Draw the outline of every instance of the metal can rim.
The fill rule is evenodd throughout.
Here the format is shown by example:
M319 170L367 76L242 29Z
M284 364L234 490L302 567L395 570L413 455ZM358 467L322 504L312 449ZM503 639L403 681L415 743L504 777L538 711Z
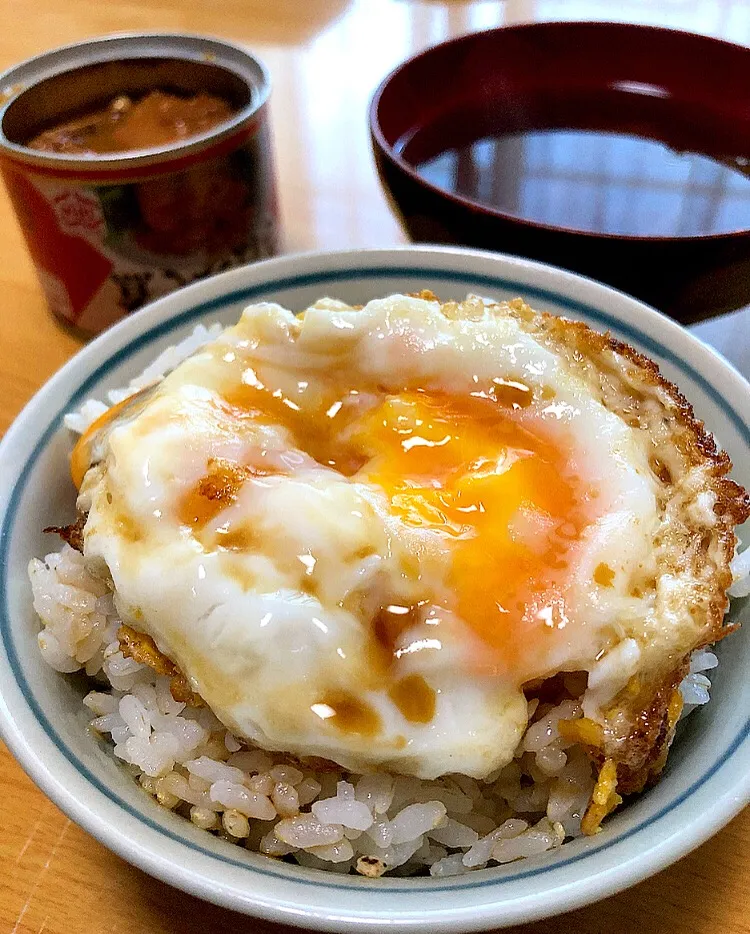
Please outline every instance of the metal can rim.
M157 32L124 32L60 46L18 63L0 75L0 154L27 165L51 169L79 169L84 173L110 172L114 169L133 170L184 159L235 135L261 112L270 95L271 85L268 69L259 59L241 46L213 36L194 33ZM75 155L40 152L9 140L2 129L3 119L8 108L23 94L41 82L89 65L121 59L160 58L202 62L228 70L247 83L252 92L251 101L229 120L215 128L176 144L115 154ZM75 53L87 53L88 57L74 62Z

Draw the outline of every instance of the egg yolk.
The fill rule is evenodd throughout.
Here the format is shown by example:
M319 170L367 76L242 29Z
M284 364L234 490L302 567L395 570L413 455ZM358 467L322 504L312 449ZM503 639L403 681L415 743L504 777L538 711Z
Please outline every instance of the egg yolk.
M412 393L386 398L367 418L355 435L371 457L363 473L389 495L393 512L407 525L436 531L446 538L451 551L450 587L456 599L455 611L468 623L483 647L478 663L485 667L519 673L524 664L539 657L551 629L564 629L567 624L564 596L566 554L584 526L577 500L575 478L567 476L564 454L523 427L506 408L489 398L452 397L431 393ZM527 527L541 530L541 534L528 535Z

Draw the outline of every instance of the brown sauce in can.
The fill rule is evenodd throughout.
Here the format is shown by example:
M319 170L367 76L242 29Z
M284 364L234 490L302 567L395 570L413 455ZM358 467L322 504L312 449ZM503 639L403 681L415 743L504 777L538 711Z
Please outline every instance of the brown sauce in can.
M185 97L155 89L136 101L125 95L118 96L105 108L88 113L43 131L27 142L28 147L40 151L73 155L94 155L120 153L167 146L206 132L229 119L236 111L228 102L212 94L202 93Z

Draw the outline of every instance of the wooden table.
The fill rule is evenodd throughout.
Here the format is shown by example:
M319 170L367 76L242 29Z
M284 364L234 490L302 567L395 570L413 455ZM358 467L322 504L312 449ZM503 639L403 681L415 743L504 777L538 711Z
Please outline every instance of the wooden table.
M536 19L575 18L621 19L694 29L750 44L750 4L745 0L617 0L508 0L504 3L397 0L36 0L0 0L0 69L53 46L115 31L160 30L207 32L249 45L269 64L274 84L273 117L287 250L391 245L405 240L381 192L373 169L366 128L366 103L375 86L392 66L418 49L451 35L477 28ZM269 934L283 929L209 906L153 880L117 858L73 824L32 785L4 747L0 748L0 934L186 934L189 930L209 934L231 929ZM569 915L523 928L526 934L547 932L675 934L749 934L750 922L750 811L745 812L711 841L667 871L625 893ZM4 430L39 386L79 348L79 342L49 317L5 193L0 191L0 301L0 430ZM748 375L750 365L750 319L746 311L700 327L700 334L723 350Z

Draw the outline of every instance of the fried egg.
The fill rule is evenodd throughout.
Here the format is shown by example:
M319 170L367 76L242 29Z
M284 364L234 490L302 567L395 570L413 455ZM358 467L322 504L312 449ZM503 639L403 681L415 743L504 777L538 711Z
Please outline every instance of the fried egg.
M535 313L521 302L493 304L476 299L442 305L427 293L373 300L360 310L326 299L297 315L273 303L250 306L236 325L189 358L137 402L109 414L81 440L73 455L87 562L112 584L122 621L151 637L229 730L263 747L301 757L322 757L356 773L381 768L428 779L454 772L484 779L509 762L530 721L529 689L562 672L585 672L585 728L576 737L598 755L616 758L637 785L656 757L657 739L636 742L634 726L648 710L663 743L665 719L688 652L720 634L734 543L732 527L748 511L745 494L725 478L729 460L716 452L678 393L635 353L581 326Z

